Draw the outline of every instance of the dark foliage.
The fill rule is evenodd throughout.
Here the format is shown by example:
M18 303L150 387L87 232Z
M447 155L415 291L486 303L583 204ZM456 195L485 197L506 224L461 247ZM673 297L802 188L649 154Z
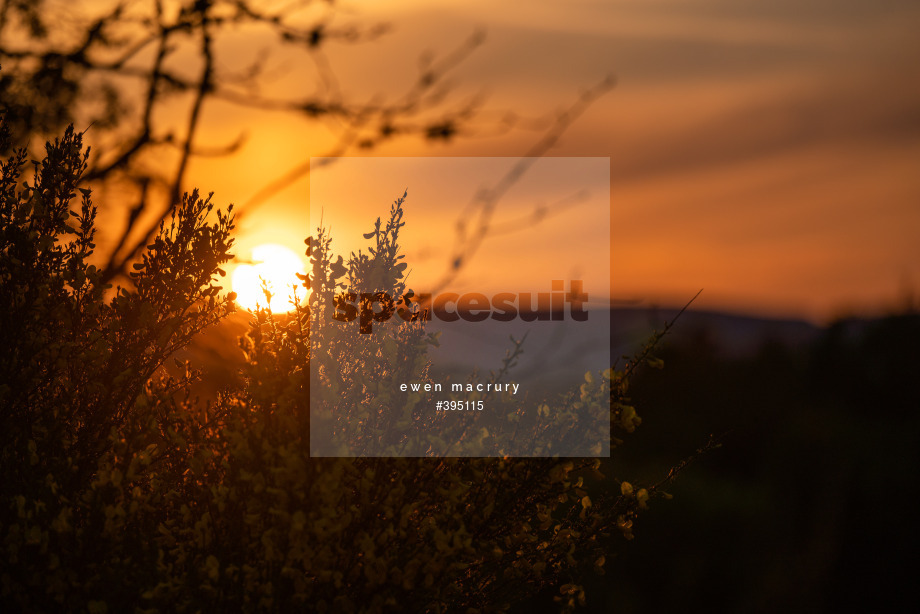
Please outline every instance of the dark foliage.
M320 291L288 317L261 310L245 340L244 384L205 402L192 397L189 387L198 374L187 364L181 377L167 376L164 361L232 308L232 295L222 295L216 282L229 255L233 219L194 193L182 197L133 267L133 289L110 288L91 263L95 213L89 190L78 187L87 162L80 135L71 129L49 146L31 181L23 181L24 151L4 163L0 215L0 365L0 475L0 542L3 548L0 597L9 608L30 611L288 611L293 608L333 612L502 612L522 598L549 587L564 610L585 599L581 578L592 569L600 573L617 538L631 538L634 517L660 489L600 480L598 459L432 458L310 458L309 367L316 351L332 352L340 363L386 359L377 376L391 377L394 365L423 373L425 344L416 336L363 338L364 349L326 339L310 344L309 313L323 311ZM321 234L311 245L313 288L348 274L353 283L400 287L403 271L396 242L402 212L396 203L389 226L378 227L374 252L346 263L330 254ZM609 403L612 428L631 433L640 422L626 395L630 376L649 357L648 348L622 370L587 375L583 384L543 409L563 416L581 403ZM329 400L356 425L375 411L345 384Z

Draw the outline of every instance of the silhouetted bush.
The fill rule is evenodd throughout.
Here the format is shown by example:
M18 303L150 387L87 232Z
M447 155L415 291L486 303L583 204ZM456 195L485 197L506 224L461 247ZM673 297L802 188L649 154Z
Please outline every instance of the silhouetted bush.
M134 267L132 288L109 288L91 263L95 217L90 190L78 187L86 159L80 135L71 130L49 146L31 181L23 181L24 152L3 164L0 209L0 476L0 543L3 549L0 596L8 608L32 611L185 611L470 612L504 611L515 601L550 586L566 610L585 598L580 580L585 572L601 571L616 538L630 537L634 517L658 491L621 482L615 491L598 478L599 459L443 458L310 458L310 360L326 359L371 371L371 381L423 379L428 335L408 325L397 333L334 339L335 329L311 344L309 320L324 309L324 292L316 291L289 316L259 310L242 345L245 352L244 384L205 402L192 397L189 386L199 374L187 364L183 375L168 376L163 361L232 309L232 295L222 295L216 281L229 257L233 219L194 193L182 197ZM402 288L402 270L396 242L402 216L400 200L392 207L390 225L375 230L376 250L346 262L332 255L324 233L308 241L313 288L335 288L345 276L352 287ZM630 433L640 421L626 398L630 374L648 355L648 348L622 370L595 374L550 408L569 421L587 404L610 404L612 427ZM401 440L374 441L382 421L408 418L380 413L354 378L329 385L322 398L345 418L330 425L360 452L364 446L400 446Z

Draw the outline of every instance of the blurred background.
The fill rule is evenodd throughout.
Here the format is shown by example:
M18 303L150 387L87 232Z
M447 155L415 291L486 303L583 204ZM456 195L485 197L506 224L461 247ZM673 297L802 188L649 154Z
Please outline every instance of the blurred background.
M916 292L920 281L920 82L915 77L920 59L920 6L908 0L603 0L488 2L484 0L292 2L0 1L0 99L23 145L31 134L33 150L73 120L93 148L88 176L101 209L98 263L117 284L174 197L196 186L238 210L238 264L247 264L254 246L279 243L302 255L310 212L311 158L349 156L609 156L612 356L632 353L702 287L704 291L663 342L664 370L643 372L633 391L643 424L604 469L614 478L653 482L715 434L724 445L685 470L673 487L674 501L656 503L603 576L590 583L588 611L814 611L875 610L911 599L910 564L918 545L916 523L920 342ZM213 366L214 381L231 378L247 316L239 313L188 353ZM503 205L500 180L489 197L470 196L467 217ZM549 219L552 203L537 203L520 236ZM380 216L407 186L394 176L394 191L379 195ZM588 257L599 246L587 240L571 246Z

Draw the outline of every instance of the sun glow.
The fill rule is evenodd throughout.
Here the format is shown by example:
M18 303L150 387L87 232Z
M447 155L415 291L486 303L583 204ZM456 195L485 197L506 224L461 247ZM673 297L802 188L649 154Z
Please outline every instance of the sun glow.
M286 247L275 244L262 244L252 250L252 264L241 264L234 271L231 278L232 289L237 295L236 302L245 309L254 310L259 306L265 307L268 302L262 286L263 279L271 295L270 307L276 312L292 310L293 286L297 285L297 293L302 302L305 297L304 284L295 274L305 274L304 262L296 253Z

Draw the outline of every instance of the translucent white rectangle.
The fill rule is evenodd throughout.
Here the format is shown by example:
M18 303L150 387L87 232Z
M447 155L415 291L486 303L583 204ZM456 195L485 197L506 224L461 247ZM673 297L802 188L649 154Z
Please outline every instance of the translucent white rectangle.
M603 374L610 366L610 211L608 158L425 158L314 158L311 179L312 281L311 308L311 456L609 456L609 390ZM504 357L519 348L510 369Z

